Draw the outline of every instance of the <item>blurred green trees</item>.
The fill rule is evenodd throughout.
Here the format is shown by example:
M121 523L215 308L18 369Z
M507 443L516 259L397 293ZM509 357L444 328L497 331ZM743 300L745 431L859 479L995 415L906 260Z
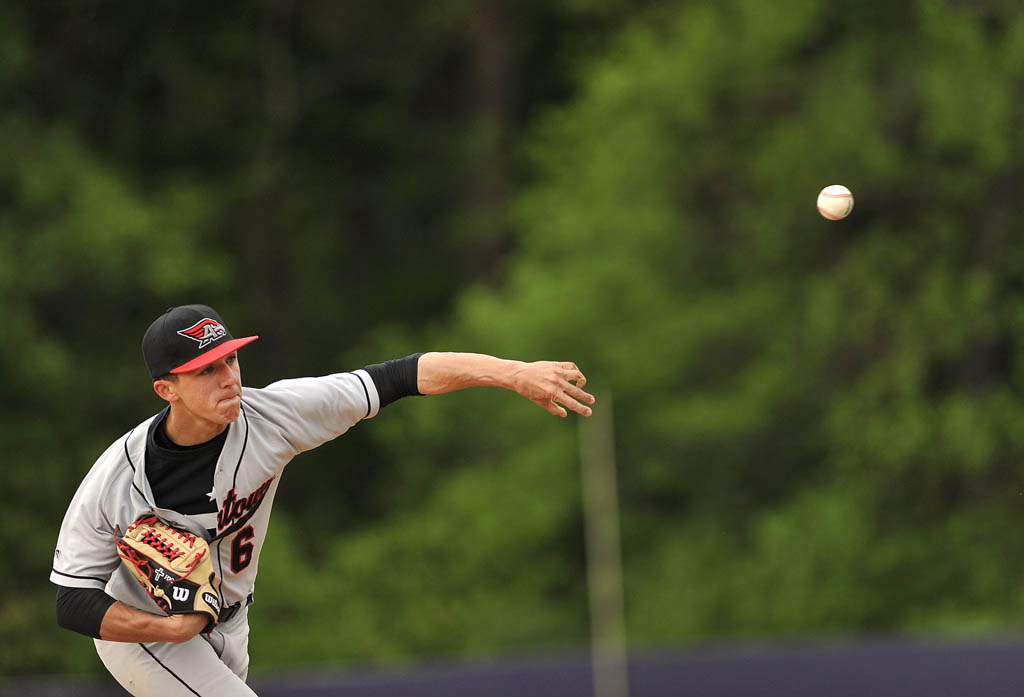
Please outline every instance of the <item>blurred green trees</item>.
M886 632L954 633L1015 629L1024 624L1024 545L1014 534L1022 500L1023 252L1018 242L1024 14L1007 2L726 2L631 8L625 3L450 3L401 15L334 4L264 5L240 18L164 7L106 24L99 4L84 18L45 7L12 15L0 49L10 59L0 77L12 105L0 138L11 155L0 168L0 281L3 285L5 418L1 427L11 479L0 540L25 567L4 582L0 612L5 672L96 669L89 642L52 627L52 589L44 580L61 513L88 464L111 439L155 409L136 357L138 336L162 303L209 299L238 327L264 337L242 361L251 385L294 374L346 369L416 350L460 350L578 361L600 394L615 393L629 635L635 647L731 637L830 636ZM251 615L253 670L317 662L402 660L582 645L588 628L574 423L557 421L515 395L484 390L397 403L340 440L296 460L285 477ZM817 190L833 182L850 186L858 201L848 221L826 222L812 208ZM313 520L339 525L336 540L308 535ZM514 74L509 92L493 92L493 77ZM52 51L38 49L43 26L58 38Z
M144 376L128 358L137 356L139 343L132 326L149 312L155 296L215 287L224 280L224 255L213 250L201 250L196 228L207 212L197 192L182 187L151 199L130 188L66 129L37 127L13 117L0 127L0 142L7 157L0 166L0 185L6 202L0 214L0 310L4 332L0 358L4 411L0 441L6 464L4 506L0 507L0 541L17 569L0 581L0 632L5 670L66 670L87 647L80 643L65 656L52 650L56 637L52 591L43 582L62 512L85 470L86 452L101 453L110 437L111 419L130 409L147 409ZM188 276L175 273L178 263L190 268Z

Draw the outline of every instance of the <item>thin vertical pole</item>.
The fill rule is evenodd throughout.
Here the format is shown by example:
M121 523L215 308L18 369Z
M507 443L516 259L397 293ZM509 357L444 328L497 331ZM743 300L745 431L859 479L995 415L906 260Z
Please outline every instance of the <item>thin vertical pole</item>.
M586 551L591 630L591 655L595 697L628 697L628 656L626 642L620 543L617 483L614 450L612 403L610 391L602 391L591 417L579 420L582 495Z

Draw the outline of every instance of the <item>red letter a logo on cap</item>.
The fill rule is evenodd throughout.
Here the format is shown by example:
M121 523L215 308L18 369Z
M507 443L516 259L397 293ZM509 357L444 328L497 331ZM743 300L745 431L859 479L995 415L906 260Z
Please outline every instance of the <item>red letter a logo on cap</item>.
M209 318L204 318L187 329L179 330L178 334L199 342L199 349L215 341L226 336L226 329L216 321Z

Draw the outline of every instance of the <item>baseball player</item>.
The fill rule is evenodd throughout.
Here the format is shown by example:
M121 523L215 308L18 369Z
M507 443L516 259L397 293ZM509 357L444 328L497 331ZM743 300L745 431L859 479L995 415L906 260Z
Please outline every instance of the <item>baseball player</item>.
M118 438L95 462L71 501L60 530L50 580L57 585L57 620L61 626L92 637L102 662L119 683L136 697L233 697L256 694L245 684L248 668L248 612L274 498L285 466L298 454L336 438L362 419L372 418L386 405L405 396L439 394L479 385L509 388L562 418L569 410L588 417L595 398L583 390L586 379L574 363L511 361L481 354L423 353L322 377L281 380L261 389L242 387L237 350L259 337L233 338L219 315L207 305L189 305L169 309L152 323L143 337L143 355L157 393L167 407ZM184 558L175 545L199 559L207 553L213 572L186 588L168 567ZM164 532L141 528L152 523L162 525ZM207 602L193 605L191 599L201 595Z

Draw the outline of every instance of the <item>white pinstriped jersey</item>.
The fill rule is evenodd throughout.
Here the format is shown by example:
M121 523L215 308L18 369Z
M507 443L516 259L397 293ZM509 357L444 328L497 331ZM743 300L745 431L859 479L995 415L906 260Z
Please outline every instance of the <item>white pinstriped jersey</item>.
M216 570L221 577L225 608L246 601L253 589L274 498L284 466L298 454L338 437L361 419L375 417L380 405L377 389L365 369L317 378L300 378L280 381L261 389L243 388L241 415L230 427L215 470L213 493L219 510L215 513L185 515L156 506L145 472L147 430L156 416L149 418L113 443L94 464L71 501L59 534L50 581L62 586L103 589L114 598L139 609L160 614L160 610L137 581L120 562L114 542L115 531L124 532L139 516L153 512L170 524L185 528L209 541Z

